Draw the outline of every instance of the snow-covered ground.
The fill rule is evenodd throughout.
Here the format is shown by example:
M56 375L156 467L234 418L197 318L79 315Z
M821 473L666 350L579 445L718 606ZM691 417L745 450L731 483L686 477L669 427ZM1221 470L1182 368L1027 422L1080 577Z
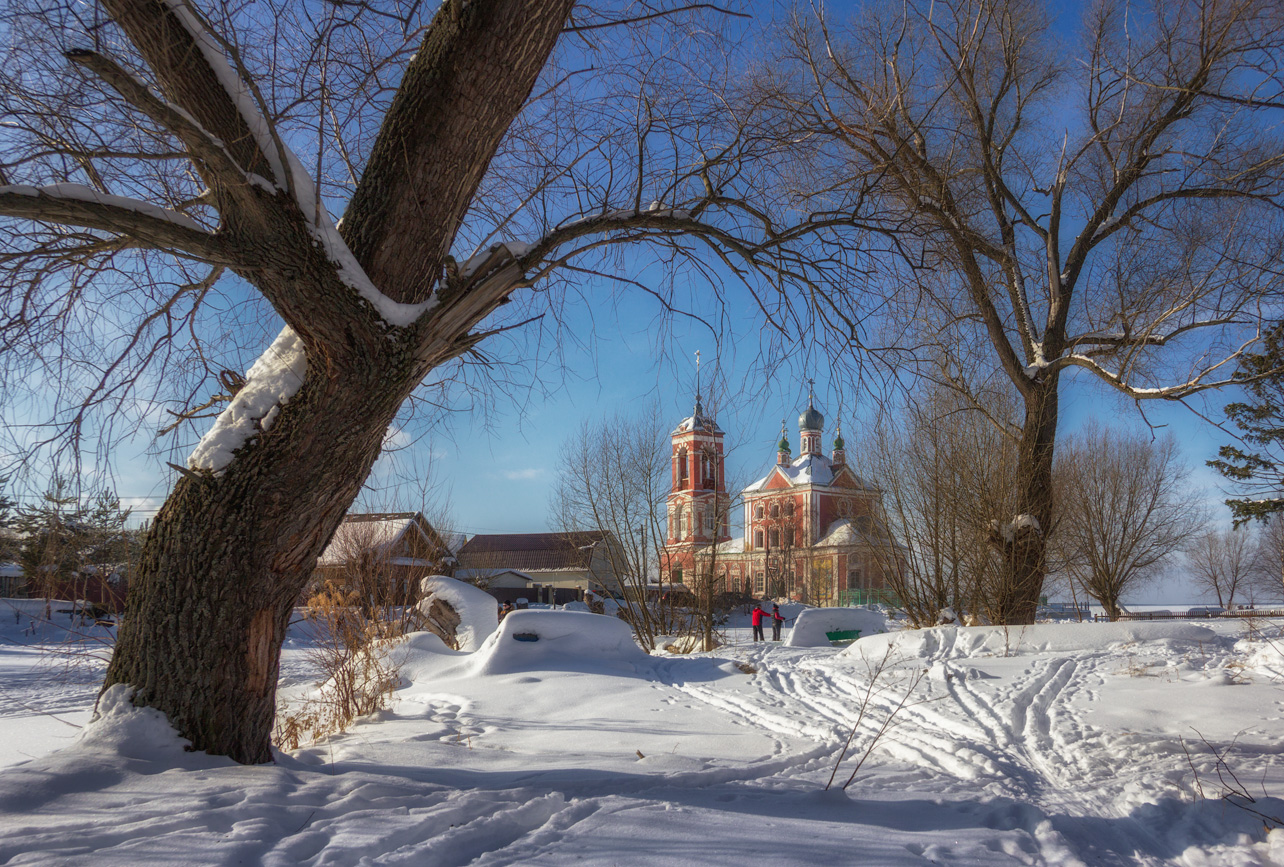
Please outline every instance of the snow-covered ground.
M865 637L846 649L753 644L738 617L728 646L706 655L648 657L624 645L592 615L533 611L534 618L512 618L474 653L451 653L432 636L416 636L402 652L404 683L393 708L324 743L279 756L273 766L241 767L217 757L185 752L160 715L105 696L100 721L86 728L102 662L66 668L50 650L54 634L22 634L23 625L0 617L0 864L705 864L1242 865L1284 863L1284 831L1266 831L1284 817L1284 640L1279 623L1201 622L1042 625L1023 629L945 628ZM856 718L862 721L836 779L845 782L869 741L917 678L918 685L846 791L824 789ZM296 682L305 674L306 637L287 643L285 673ZM1220 797L1238 779L1251 800Z

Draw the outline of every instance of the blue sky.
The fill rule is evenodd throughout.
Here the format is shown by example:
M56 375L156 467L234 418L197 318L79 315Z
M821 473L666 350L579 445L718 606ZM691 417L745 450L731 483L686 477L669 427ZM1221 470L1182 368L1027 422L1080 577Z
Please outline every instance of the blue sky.
M586 419L656 402L672 424L690 413L694 387L693 352L702 351L706 384L716 371L722 385L719 420L727 435L729 477L750 481L771 465L782 418L789 420L792 441L796 443L796 417L806 403L806 378L815 377L817 404L827 418L826 448L841 406L846 439L853 445L860 439L866 395L841 392L826 366L803 346L797 358L780 367L764 364L760 350L761 320L747 293L731 293L725 331L731 335L721 347L709 329L680 317L665 321L655 300L605 283L585 290L589 302L569 305L559 333L549 333L564 364L545 363L539 373L551 386L547 394L517 402L506 396L484 399L479 407L450 413L437 423L412 425L391 437L392 453L378 465L361 505L381 509L418 508L426 490L431 503L444 502L454 528L463 533L550 530L548 504L554 488L557 457L562 442ZM140 518L150 517L173 481L165 462L183 463L184 448L159 456L149 454L149 433L143 431L117 449L115 489ZM1182 406L1150 404L1145 407L1151 422L1176 435L1200 496L1211 502L1216 521L1227 521L1217 476L1202 465L1227 438ZM1090 416L1111 424L1142 427L1141 414L1101 385L1082 377L1071 377L1063 392L1061 433L1073 432ZM695 284L679 292L701 313L712 315L703 286ZM1146 595L1161 599L1179 590L1163 584ZM1216 401L1199 406L1214 419L1222 416ZM1061 18L1078 15L1078 4L1060 5ZM505 353L512 344L497 343L496 353Z
M782 419L786 419L795 445L797 415L806 405L808 376L816 378L816 404L827 417L825 444L828 451L840 402L845 409L843 428L850 450L860 441L868 395L841 393L824 362L791 361L771 371L762 370L759 315L746 294L732 297L730 336L720 350L709 328L682 318L664 321L656 301L637 294L613 296L605 310L572 305L562 326L571 338L560 341L565 366L545 366L541 371L548 393L483 399L475 408L453 412L436 422L413 423L389 436L389 452L378 464L357 507L373 510L418 509L426 499L429 512L443 506L454 529L465 534L551 530L549 508L561 444L587 419L657 404L671 425L690 413L695 381L694 352L701 351L707 405L718 403L720 424L727 435L729 477L748 483L771 466ZM1216 523L1228 522L1219 476L1203 465L1227 437L1181 405L1153 401L1142 408L1158 433L1173 432L1191 471L1192 493L1206 500ZM146 434L142 432L116 450L116 490L140 519L152 516L173 480L165 461L182 462L186 450L179 448L157 457ZM1063 389L1061 434L1074 432L1089 416L1111 425L1145 429L1139 409L1088 376L1071 376ZM1190 601L1194 598L1177 575L1140 592L1133 601ZM1228 396L1216 396L1197 405L1210 418L1221 419L1220 405ZM496 343L496 354L512 347Z

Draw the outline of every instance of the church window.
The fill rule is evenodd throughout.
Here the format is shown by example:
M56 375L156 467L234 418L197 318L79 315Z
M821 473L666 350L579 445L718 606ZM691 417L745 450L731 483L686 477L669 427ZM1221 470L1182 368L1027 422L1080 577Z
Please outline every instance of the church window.
M754 514L756 518L761 519L764 517L764 506L760 503L755 506Z
M774 528L769 531L770 544L772 548L779 548L780 540L779 530Z
M701 481L705 488L716 488L716 464L714 451L710 448L706 448L702 453L701 460L702 464L701 473Z
M765 592L765 574L762 572L756 572L754 579L754 591L759 594Z
M847 590L854 590L865 589L862 584L862 574L860 569L849 569L847 579Z
M780 515L780 506L778 502L773 502L770 509L771 517L774 518L778 518Z
M795 544L795 532L793 528L787 528L784 532L784 542L786 547L792 548Z
M795 509L794 503L792 500L785 503L785 513L787 517L793 517Z
M763 532L760 528L754 531L754 547L759 548L763 548Z
M688 478L688 453L685 447L678 451L677 455L678 463L678 476L679 486L682 487L686 485Z
M704 520L704 532L706 536L713 537L715 530L715 517L712 512L706 512Z

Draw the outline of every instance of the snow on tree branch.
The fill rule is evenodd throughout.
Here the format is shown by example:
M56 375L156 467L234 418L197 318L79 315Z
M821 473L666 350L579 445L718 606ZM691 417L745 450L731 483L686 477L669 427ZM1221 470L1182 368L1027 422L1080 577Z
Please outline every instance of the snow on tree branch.
M220 475L232 461L235 452L255 437L267 433L283 407L298 391L303 383L308 368L303 342L288 324L271 345L250 368L244 384L189 456L187 466L194 470L207 470Z
M145 201L103 193L81 184L62 183L44 186L11 185L0 187L0 215L68 225L75 225L127 235L151 246L179 251L193 257L217 264L233 264L230 253L221 242L186 215Z

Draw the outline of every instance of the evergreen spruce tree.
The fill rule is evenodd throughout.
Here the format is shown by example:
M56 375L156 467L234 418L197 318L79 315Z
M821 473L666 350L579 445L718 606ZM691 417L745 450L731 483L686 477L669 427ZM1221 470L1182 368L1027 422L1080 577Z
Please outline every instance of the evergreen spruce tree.
M1247 401L1228 404L1224 411L1240 430L1243 446L1226 445L1219 448L1219 458L1206 462L1238 486L1244 496L1225 500L1237 525L1253 520L1264 520L1277 513L1284 513L1284 323L1277 323L1264 337L1262 353L1244 355L1235 379L1242 379Z
M0 477L0 564L17 561L19 553L19 538L14 528L16 502L4 494L4 489L8 481L8 477Z
M18 561L22 566L33 594L48 596L56 585L66 582L74 583L91 574L128 576L128 564L135 561L139 544L138 535L124 528L130 511L121 509L117 498L104 490L87 499L72 491L68 481L57 476L43 496L40 505L18 509L15 527L21 539Z

